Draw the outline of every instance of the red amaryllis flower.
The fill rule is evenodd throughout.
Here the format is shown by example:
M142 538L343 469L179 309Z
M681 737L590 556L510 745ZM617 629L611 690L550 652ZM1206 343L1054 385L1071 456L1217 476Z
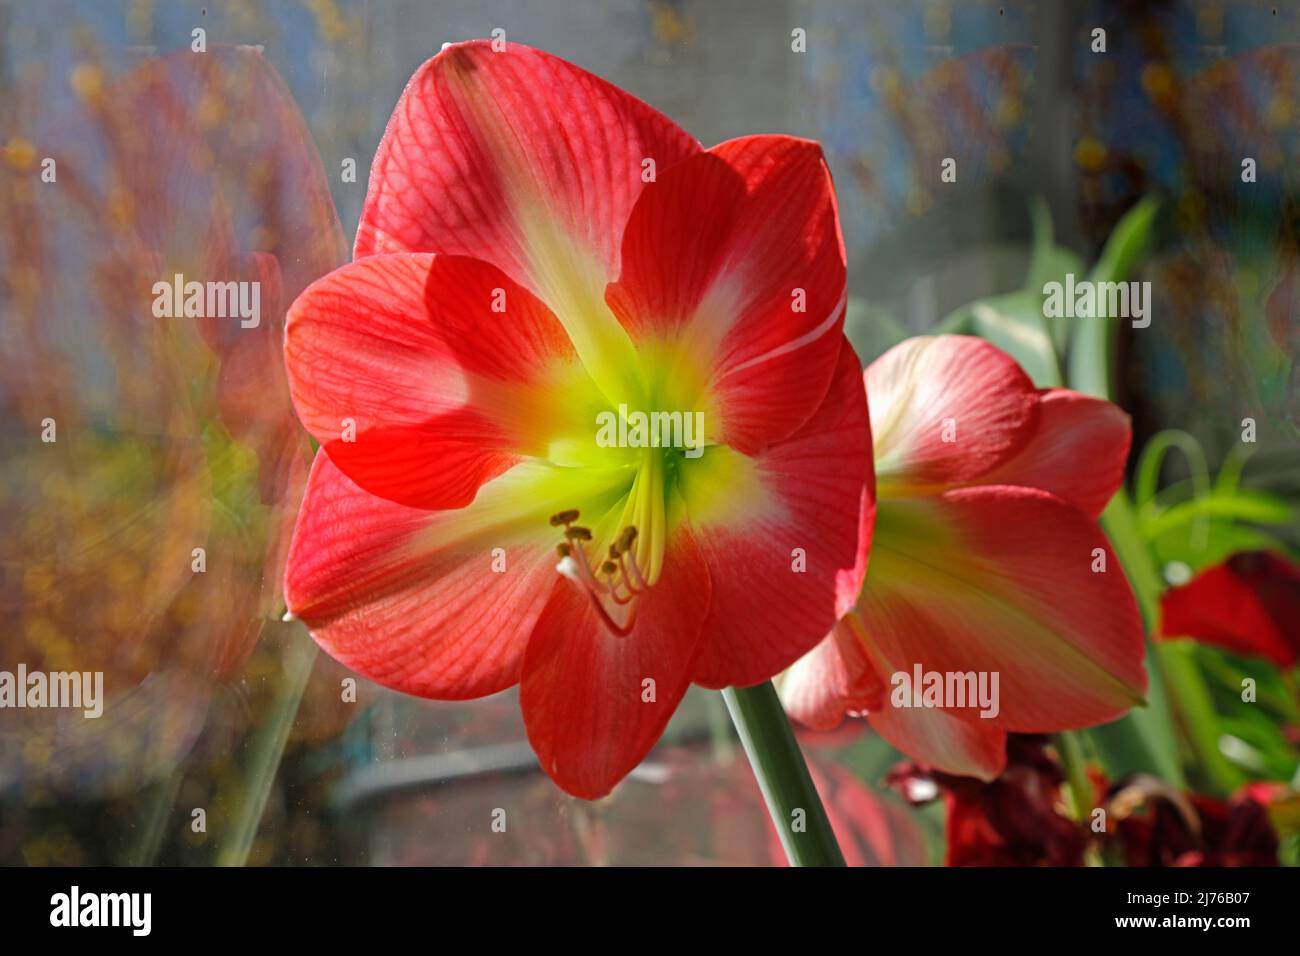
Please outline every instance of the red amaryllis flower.
M1288 669L1300 661L1300 566L1284 556L1266 551L1236 553L1223 563L1202 571L1185 585L1167 591L1162 600L1161 635L1165 638L1189 637L1244 655L1263 657L1282 669Z
M329 654L381 684L424 697L464 700L519 684L527 734L546 771L569 793L592 798L608 792L652 747L691 681L714 688L766 680L814 646L858 593L866 545L857 517L869 475L868 424L858 361L842 335L846 264L830 177L817 144L784 136L742 137L707 150L649 106L570 64L515 43L501 53L476 41L449 47L417 71L397 105L374 162L352 263L311 286L290 309L286 361L298 416L321 443L295 533L286 580L287 602Z
M866 712L874 728L900 749L935 768L990 780L1004 768L1006 732L1045 733L1113 720L1140 701L1146 687L1141 622L1131 589L1095 519L1119 485L1130 439L1127 415L1110 403L1062 389L1037 390L1012 358L986 342L966 336L912 338L879 357L865 373L873 437L877 502L870 569L859 600L815 651L797 663L782 679L782 697L791 714L814 728L833 728L846 713ZM977 701L982 689L991 706Z

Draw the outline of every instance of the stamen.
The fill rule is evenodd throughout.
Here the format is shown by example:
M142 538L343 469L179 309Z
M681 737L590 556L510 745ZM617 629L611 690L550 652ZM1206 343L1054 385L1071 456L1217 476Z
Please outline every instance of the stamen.
M646 589L647 585L637 562L634 551L628 551L625 555L637 590L641 590Z
M576 562L580 569L584 579L584 583L592 588L600 588L600 584L596 579L589 565L584 549L579 546L573 548L572 552L576 557Z
M565 540L555 548L560 560L556 567L557 572L571 580L587 592L606 627L615 634L625 636L630 633L636 606L629 607L624 625L615 620L605 602L624 607L632 604L646 585L629 549L636 539L636 528L628 526L608 548L608 558L597 566L601 579L592 568L582 542L593 541L593 532L588 528L573 524L580 514L575 508L552 515L549 523L555 527L563 527ZM626 562L630 559L632 563L631 576Z
M614 546L621 552L628 552L637 538L638 532L636 526L629 526L624 528Z
M634 599L636 592L628 589L629 593L624 595L619 592L617 584L614 579L614 575L620 568L615 562L608 561L602 565L601 571L606 575L607 584L610 597L619 605L626 605Z
M603 620L606 626L614 633L621 637L626 637L631 633L634 616L630 617L626 626L620 626L614 621L602 604L594 592L589 592L593 604L596 610Z
M630 594L634 595L640 593L643 588L636 587L630 579L627 566L620 554L619 562L619 566L622 582Z

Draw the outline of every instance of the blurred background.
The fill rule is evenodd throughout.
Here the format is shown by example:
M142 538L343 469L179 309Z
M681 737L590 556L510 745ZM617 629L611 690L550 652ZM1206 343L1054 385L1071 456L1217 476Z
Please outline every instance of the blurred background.
M414 700L353 679L282 618L282 562L313 449L290 408L279 351L285 309L309 282L348 260L374 150L405 81L442 43L492 34L552 51L649 101L707 144L750 133L783 132L821 140L836 181L849 260L849 333L864 363L907 335L939 328L985 334L1033 370L1044 354L1019 313L1045 277L1089 274L1123 219L1146 198L1150 212L1124 262L1154 293L1150 328L1121 330L1115 397L1134 417L1135 451L1155 437L1184 455L1153 454L1143 530L1169 586L1246 549L1296 558L1300 543L1300 409L1295 361L1300 338L1300 4L1293 2L851 2L847 0L269 0L225 3L0 1L0 669L104 671L104 717L48 710L0 710L0 864L779 864L784 860L718 694L693 689L656 751L610 798L591 804L565 797L535 766L512 692L463 705ZM1048 741L1019 739L1007 778L992 785L934 777L853 721L836 733L801 737L850 863L1080 862L1077 834L1058 828L1060 776ZM1292 659L1269 672L1265 704L1241 718L1232 707L1241 654L1205 645L1187 652L1206 677L1195 720L1209 723L1221 765L1160 784L1138 763L1096 781L1099 798L1144 808L1102 853L1119 862L1187 862L1184 837L1203 861L1297 861L1300 702ZM232 321L155 319L149 286L173 272L262 281L262 324L244 335ZM988 855L960 855L954 822L975 819L999 832ZM1206 481L1229 473L1242 494L1214 505ZM1244 418L1255 422L1255 447L1242 451ZM1107 752L1102 734L1084 741L1090 756ZM1256 161L1255 182L1242 182L1242 156ZM946 158L956 159L956 182L940 181ZM793 30L806 30L806 52L792 50ZM1008 815L1035 833L1009 833Z

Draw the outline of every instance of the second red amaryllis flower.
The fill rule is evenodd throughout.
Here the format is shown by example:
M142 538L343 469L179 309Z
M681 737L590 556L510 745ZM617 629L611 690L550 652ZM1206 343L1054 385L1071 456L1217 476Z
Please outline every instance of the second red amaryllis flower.
M1064 389L1038 390L1011 357L983 340L962 336L909 338L880 357L865 372L873 439L877 498L870 567L860 599L812 654L799 661L782 679L782 697L793 716L814 727L829 729L847 713L866 713L874 728L900 749L939 770L991 780L1006 766L1006 732L1041 733L1088 726L1118 718L1141 699L1146 687L1141 619L1129 584L1095 520L1120 485L1130 440L1127 416L1113 404Z
M528 736L546 771L569 792L588 798L607 793L652 747L691 681L712 688L760 683L810 649L851 603L860 585L867 537L857 519L869 476L868 424L859 364L842 335L846 267L831 182L818 145L784 136L748 136L706 150L664 116L589 73L517 43L500 52L480 42L453 45L419 69L403 93L376 157L352 263L313 285L290 309L286 360L298 415L321 444L295 534L285 586L288 604L330 654L375 681L414 694L447 700L484 696L519 683ZM637 422L673 422L701 430L656 448Z

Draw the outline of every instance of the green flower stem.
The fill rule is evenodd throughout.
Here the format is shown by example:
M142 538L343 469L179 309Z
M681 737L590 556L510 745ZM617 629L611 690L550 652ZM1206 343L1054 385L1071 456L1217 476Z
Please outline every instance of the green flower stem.
M768 681L754 687L723 689L722 695L761 790L791 866L845 866L845 861L790 725L772 683Z
M1070 799L1071 816L1077 821L1085 820L1094 804L1093 788L1087 770L1082 746L1075 732L1067 731L1056 734L1054 740L1066 779L1067 792Z
M1082 824L1089 824L1095 804L1095 789L1088 774L1081 736L1078 731L1065 731L1054 735L1054 742L1065 776L1065 791L1068 796L1069 811L1072 819ZM1092 867L1106 866L1105 860L1096 844L1089 844L1084 853L1084 865Z
M126 864L130 866L150 866L154 864L165 839L168 822L185 773L183 761L164 779L153 785L146 805L142 835L133 847Z
M217 852L216 866L242 867L246 864L294 721L318 653L315 643L303 633L293 636L286 654L284 682L279 689L270 718L259 732L253 744L254 750L249 763L243 794L230 830Z

